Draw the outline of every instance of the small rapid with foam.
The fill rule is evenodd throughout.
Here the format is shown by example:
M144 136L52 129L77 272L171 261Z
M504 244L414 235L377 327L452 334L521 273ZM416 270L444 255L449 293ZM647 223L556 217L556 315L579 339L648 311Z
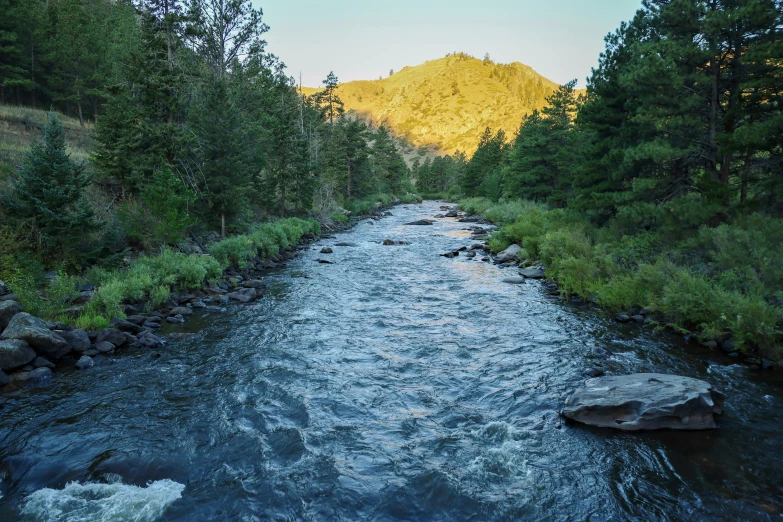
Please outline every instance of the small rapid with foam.
M21 513L45 522L153 522L162 516L168 506L181 497L185 485L166 479L150 483L145 487L124 484L118 481L111 483L91 483L81 484L74 482L68 484L62 489L44 488L33 493L27 498Z

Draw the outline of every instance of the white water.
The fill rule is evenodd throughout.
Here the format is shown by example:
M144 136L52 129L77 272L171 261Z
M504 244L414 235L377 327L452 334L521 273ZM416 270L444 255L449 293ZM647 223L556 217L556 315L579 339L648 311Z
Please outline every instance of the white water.
M44 522L151 522L158 519L173 502L180 498L185 485L166 479L149 483L146 487L115 483L70 483L60 490L45 488L32 493L26 500L22 513Z

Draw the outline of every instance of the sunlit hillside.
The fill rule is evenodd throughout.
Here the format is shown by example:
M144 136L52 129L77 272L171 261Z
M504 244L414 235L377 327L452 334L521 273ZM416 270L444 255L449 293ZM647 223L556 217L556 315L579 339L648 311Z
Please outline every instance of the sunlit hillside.
M338 93L345 104L345 108L375 124L386 123L398 134L417 146L437 145L444 152L464 151L470 154L475 150L479 139L487 125L494 130L502 129L510 136L516 132L524 116L545 105L545 98L558 86L522 63L496 64L489 60L481 60L459 53L411 67L406 67L387 78L369 81L358 81L341 84ZM317 91L313 88L304 90L308 95Z

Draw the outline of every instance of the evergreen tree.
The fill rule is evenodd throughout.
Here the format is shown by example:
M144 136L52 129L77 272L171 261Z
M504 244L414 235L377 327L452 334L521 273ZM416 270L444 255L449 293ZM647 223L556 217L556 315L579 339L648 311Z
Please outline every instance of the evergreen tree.
M19 2L8 0L0 0L0 13L4 13L0 20L0 103L5 103L10 100L11 91L31 87L28 79L24 65L24 50L20 34L23 20L26 18L28 2Z
M123 192L138 193L142 185L151 182L154 173L159 169L177 166L183 143L182 126L174 117L181 112L180 101L185 80L183 73L169 62L166 26L149 11L141 14L138 45L131 52L120 83L108 89L111 95L106 108L106 114L99 121L95 138L97 144L92 158L102 173L119 184Z
M196 94L188 120L188 134L193 137L189 147L190 153L195 158L191 182L198 188L199 197L198 208L207 223L219 225L222 236L226 235L226 224L236 224L248 213L251 196L254 161L247 138L248 129L243 117L235 103L235 99L226 78L213 74L206 77Z
M266 43L261 36L270 28L262 22L263 13L261 9L254 9L250 0L194 0L191 4L190 19L192 20L189 30L195 49L217 75L223 75L249 57L262 53Z
M557 206L563 206L570 195L574 171L579 161L580 146L577 142L578 135L573 123L577 108L577 102L574 90L575 80L561 87L547 98L548 105L541 112L535 111L525 119L516 138L510 156L510 164L506 177L506 190L512 196L551 202Z
M91 234L100 228L89 203L85 200L84 192L90 181L83 163L72 161L66 149L65 132L58 118L50 111L49 122L45 127L43 141L33 144L26 155L13 186L7 205L11 210L15 220L27 223L38 233L43 255L51 259L65 259L72 264L81 264L88 252L82 248Z
M504 131L501 129L494 135L488 126L484 132L480 141L478 148L468 163L463 177L461 181L462 190L468 197L479 196L483 194L481 186L484 181L485 177L501 166L506 148L506 140Z
M339 82L337 76L332 71L323 82L324 89L316 95L316 101L321 108L322 113L324 120L332 124L344 114L344 105L337 94L337 90Z
M382 126L374 133L371 158L373 170L377 185L377 192L382 193L400 194L407 188L408 180L408 168L388 130Z
M285 218L287 203L294 202L297 208L308 204L311 198L311 179L312 170L309 163L307 144L307 138L302 129L300 99L293 87L293 80L286 77L281 67L277 73L276 83L271 93L270 105L266 122L266 134L265 139L267 158L263 182L264 191L263 198L276 200L274 204L279 210L278 214Z

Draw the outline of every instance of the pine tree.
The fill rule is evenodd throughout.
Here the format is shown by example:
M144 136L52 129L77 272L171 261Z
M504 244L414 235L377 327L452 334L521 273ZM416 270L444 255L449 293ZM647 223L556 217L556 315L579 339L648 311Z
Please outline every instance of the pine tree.
M287 205L293 201L297 208L307 204L311 198L312 172L308 159L307 138L302 129L300 100L293 86L293 80L286 76L280 67L276 74L275 86L270 90L269 106L265 123L266 166L262 184L264 191L262 197L268 201L274 200L273 206L277 207L279 216L285 217Z
M190 18L192 22L189 29L196 50L216 74L222 76L250 57L261 54L266 43L261 36L269 30L268 26L262 22L263 13L261 9L254 9L250 0L194 0L191 4Z
M501 165L504 158L506 147L506 139L504 131L501 129L494 135L488 126L483 134L478 147L468 164L461 182L463 192L470 197L483 195L481 186L485 178Z
M337 90L339 82L337 77L334 72L330 72L326 79L322 81L325 88L316 95L316 100L321 109L324 120L331 124L344 114L344 105L337 94Z
M85 200L84 192L90 181L83 163L72 161L66 149L65 132L58 118L50 111L49 122L45 127L43 141L32 145L26 155L13 186L8 204L15 219L30 224L39 235L43 255L51 259L62 258L73 264L80 264L86 253L82 248L84 243L100 226L89 203Z
M182 71L172 66L168 59L167 51L168 47L166 26L150 12L143 12L141 18L138 45L131 52L120 83L108 89L111 95L106 108L106 114L99 121L95 138L97 143L93 156L94 162L105 176L119 183L123 192L138 194L141 186L150 182L158 169L177 166L183 144L182 127L175 117L181 112L180 101L185 80Z
M247 126L237 106L227 78L213 74L206 77L196 95L188 120L188 133L192 138L189 148L194 160L192 183L199 188L199 210L208 223L219 225L222 236L226 235L226 224L236 224L248 211L252 194L253 160L247 137Z
M516 139L510 155L510 164L506 177L506 189L511 196L551 202L557 206L563 206L571 194L573 175L580 158L580 148L577 142L577 132L572 123L577 111L577 102L574 90L576 80L562 86L546 99L548 104L541 112L535 111L524 120Z

